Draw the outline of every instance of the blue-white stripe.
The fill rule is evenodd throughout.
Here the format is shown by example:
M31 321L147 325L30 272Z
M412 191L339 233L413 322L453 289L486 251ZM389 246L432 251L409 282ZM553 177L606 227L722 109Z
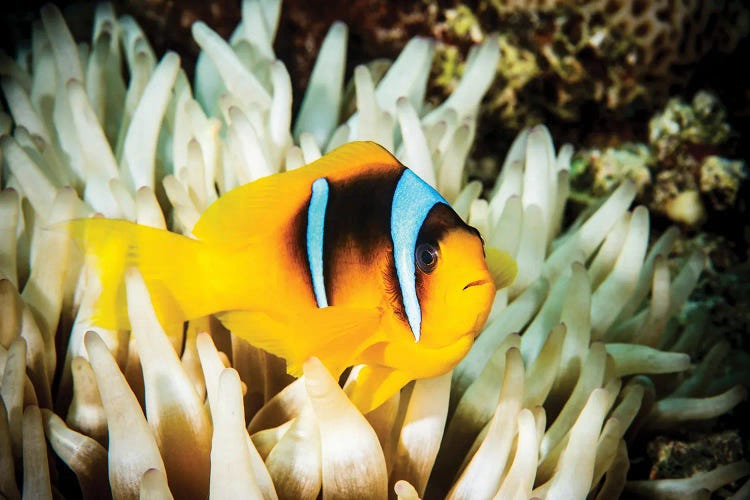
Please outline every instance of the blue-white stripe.
M416 341L420 341L421 331L421 310L416 291L416 278L415 255L416 245L419 232L430 210L438 203L449 204L436 190L426 183L410 170L405 169L395 189L391 212L391 234L394 250L394 258L397 275L403 299L406 316Z
M329 188L327 180L322 177L313 182L311 196L308 209L306 236L307 254L313 289L317 304L319 308L327 307L328 303L323 272L323 252L325 219Z

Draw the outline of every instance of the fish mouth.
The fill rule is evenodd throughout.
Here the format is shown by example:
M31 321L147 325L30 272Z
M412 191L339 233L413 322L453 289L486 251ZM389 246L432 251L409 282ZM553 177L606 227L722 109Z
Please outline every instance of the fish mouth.
M471 287L485 285L483 284L488 284L491 282L487 279L478 279L480 280L476 280L469 283L463 287L463 290L466 290Z

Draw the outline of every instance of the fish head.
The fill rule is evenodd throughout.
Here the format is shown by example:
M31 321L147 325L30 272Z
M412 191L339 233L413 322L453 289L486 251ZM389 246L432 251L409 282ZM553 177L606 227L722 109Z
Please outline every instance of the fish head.
M446 228L438 238L429 238L429 231L424 231L426 237L418 240L415 253L417 292L422 313L420 342L427 348L440 348L453 343L466 336L475 337L484 325L489 314L495 294L496 288L484 257L483 241L475 229L462 223Z
M497 282L485 258L483 241L478 231L464 223L448 204L438 203L430 210L420 230L411 254L414 263L415 299L419 307L419 329L415 330L407 309L399 304L409 302L408 289L399 297L395 294L389 294L394 314L385 318L383 329L387 331L384 340L364 351L361 361L366 364L388 367L406 375L410 379L432 377L445 373L451 369L467 354L475 338L486 322L496 293L496 285L507 286L508 280ZM511 268L503 276L515 275L515 262L509 258L503 263Z
M398 290L403 308L400 312L396 303L396 310L408 324L414 341L427 349L443 348L464 337L476 335L487 319L496 290L494 281L484 257L483 241L478 231L465 223L440 194L407 168L399 180L394 193L391 214L391 228L395 269L398 280ZM495 274L506 276L515 275L515 262L508 257L507 261L513 272Z

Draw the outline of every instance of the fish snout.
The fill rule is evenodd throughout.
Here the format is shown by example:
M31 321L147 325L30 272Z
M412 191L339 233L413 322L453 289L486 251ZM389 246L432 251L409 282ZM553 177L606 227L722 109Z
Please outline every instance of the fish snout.
M469 280L463 287L461 292L462 300L466 301L481 312L485 319L495 295L496 287L491 275L487 272L480 272L469 275Z
M471 272L467 273L468 280L463 287L462 291L472 290L478 287L489 288L488 285L494 288L494 282L492 276L486 268L475 269Z

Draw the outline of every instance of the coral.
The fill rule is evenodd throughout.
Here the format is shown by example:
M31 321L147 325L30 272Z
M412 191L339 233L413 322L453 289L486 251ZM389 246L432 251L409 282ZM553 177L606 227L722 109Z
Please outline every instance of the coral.
M672 221L688 226L695 227L705 222L706 216L704 207L700 195L696 190L690 189L686 189L678 192L671 193L665 198L654 197L654 202L660 206L661 211ZM663 183L668 177L660 175L657 180Z
M747 172L745 162L741 160L732 160L710 155L705 158L700 166L699 183L699 188L701 192L707 199L710 206L719 211L725 210L734 206L736 202L741 183L747 178Z
M663 111L655 115L649 122L649 141L654 151L656 170L651 206L655 211L664 213L673 220L694 226L704 221L705 210L724 211L734 207L740 186L747 176L744 161L726 159L717 156L730 138L732 131L726 120L726 111L716 96L707 92L697 92L690 103L678 99L671 99Z
M544 0L529 2L492 0L457 5L454 9L447 9L435 32L440 39L454 46L459 43L465 30L465 19L475 19L484 32L499 30L507 37L508 53L522 53L527 82L514 81L506 75L519 72L500 68L499 84L490 94L490 103L504 104L504 118L515 114L516 125L525 125L525 115L538 116L540 104L549 112L565 120L579 119L582 105L593 101L605 109L621 110L636 100L659 103L671 86L685 79L700 58L712 51L731 51L750 30L750 9L741 1L701 2L695 0L674 2L663 0L656 2L609 0L578 2L567 0ZM507 94L509 87L516 95L513 100L496 98L495 94ZM528 60L534 60L535 71L528 72ZM448 15L458 11L471 13L461 16ZM507 68L514 62L508 61L502 64ZM544 86L544 95L538 91Z
M678 231L670 230L650 242L650 213L644 205L631 208L637 188L627 180L569 225L562 220L570 190L572 146L556 148L545 126L524 129L513 142L493 190L482 197L482 184L465 180L466 159L478 128L476 115L498 64L499 46L494 38L476 46L449 98L431 107L424 97L435 46L428 39L413 39L379 80L363 64L353 70L355 110L342 122L347 36L346 25L333 23L321 48L298 114L293 118L291 77L271 48L281 2L245 0L242 25L228 42L200 21L191 30L201 50L192 84L172 51L158 59L134 18L116 15L109 3L97 6L91 46L76 43L56 6L44 6L32 36L32 51L1 59L2 89L10 109L0 114L3 181L0 205L0 493L10 498L66 496L263 498L377 497L417 498L426 494L453 497L616 498L624 489L653 497L710 492L750 475L750 464L740 459L688 478L628 482L629 437L714 420L739 404L747 393L734 373L716 387L712 382L728 353L724 342L706 352L700 342L710 331L706 316L684 308L705 267L701 249L672 258ZM449 199L458 213L482 232L489 253L501 248L515 257L519 274L513 285L497 294L490 317L472 349L452 374L416 381L375 411L362 416L346 397L347 384L356 383L359 367L353 368L342 388L315 357L304 362L303 377L291 381L283 362L233 336L212 318L201 318L177 329L160 326L142 276L132 269L124 277L131 331L108 331L89 322L100 285L88 261L73 249L59 221L99 214L189 234L201 212L221 194L244 182L307 164L338 145L354 139L378 141Z
M652 117L649 124L649 144L626 143L600 151L595 148L578 152L571 170L573 192L576 198L585 203L591 201L590 194L596 196L606 192L623 179L632 179L638 187L639 199L656 213L666 216L669 220L694 228L706 222L711 214L735 210L738 203L738 194L747 176L746 166L744 160L733 160L718 155L731 148L728 144L734 133L727 121L726 110L715 95L703 91L696 94L689 104L678 98L671 99L665 108Z
M731 129L727 122L727 112L716 95L703 91L695 94L691 102L687 103L679 98L670 99L663 111L656 114L649 122L649 142L656 147L658 157L660 161L668 161L676 155L689 153L686 149L698 147L715 146L721 145L730 137Z
M651 185L652 154L649 148L642 144L624 144L621 148L591 149L582 151L577 154L571 165L571 177L572 189L577 197L590 196L593 200L610 192L625 179L630 180L634 183L639 196L643 194L647 187Z
M742 456L742 443L736 431L727 431L716 434L708 435L701 439L689 441L671 440L661 436L649 444L649 453L654 463L649 479L689 477L701 472L713 469L719 465L725 465L740 460Z

